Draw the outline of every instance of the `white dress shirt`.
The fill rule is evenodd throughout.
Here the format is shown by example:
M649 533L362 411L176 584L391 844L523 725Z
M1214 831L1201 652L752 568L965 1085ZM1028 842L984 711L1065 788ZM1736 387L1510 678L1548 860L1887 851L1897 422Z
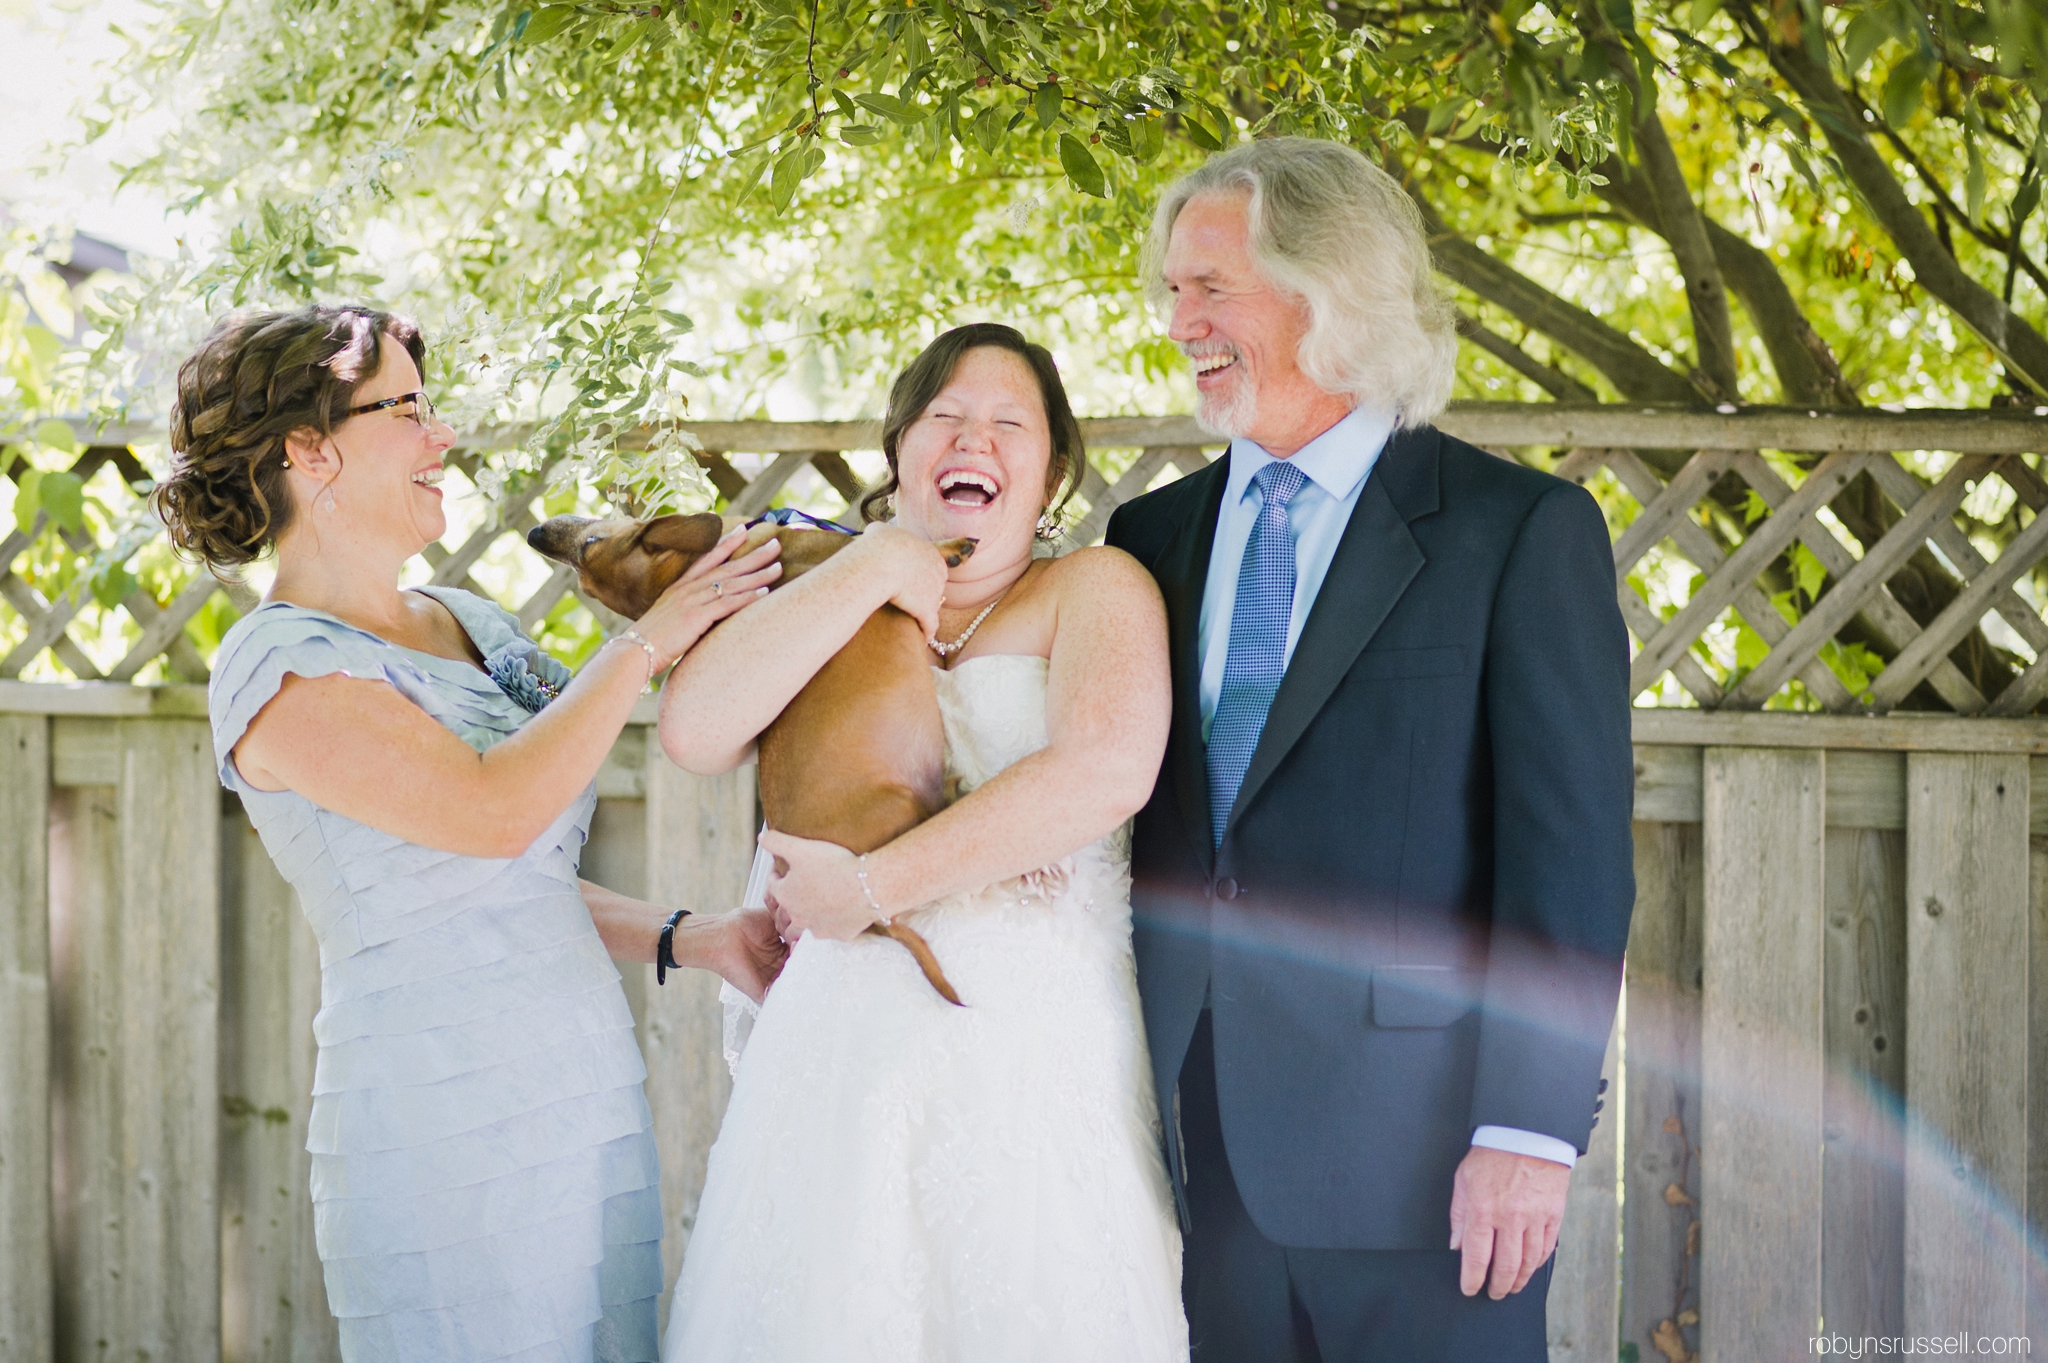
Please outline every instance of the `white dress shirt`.
M1295 453L1290 461L1307 479L1286 508L1296 556L1296 581L1284 658L1291 664L1293 652L1362 490L1396 423L1392 416L1360 406ZM1275 458L1255 443L1239 437L1228 447L1229 464L1198 625L1197 649L1201 662L1199 693L1203 736L1206 741L1222 687L1240 566L1263 501L1253 478ZM1471 1144L1551 1160L1572 1167L1578 1155L1573 1145L1558 1138L1517 1128L1483 1125L1475 1129Z

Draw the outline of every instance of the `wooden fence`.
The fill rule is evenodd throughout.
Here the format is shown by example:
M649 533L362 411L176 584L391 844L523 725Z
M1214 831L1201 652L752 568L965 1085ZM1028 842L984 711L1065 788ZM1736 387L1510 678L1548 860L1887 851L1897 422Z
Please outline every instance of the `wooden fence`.
M1992 616L2044 661L2048 627L2024 594L2048 543L2032 450L2048 445L2048 422L2011 414L1715 413L1462 408L1442 424L1491 448L1553 448L1568 477L1612 479L1619 589L1639 647L1638 691L1680 686L1700 708L1637 710L1637 904L1606 1114L1579 1172L1549 1302L1553 1360L1771 1360L1813 1356L1812 1339L1969 1335L1974 1351L2048 1341L2035 1221L2048 1206L2048 1019L2029 984L2048 932L2048 779L2048 720L2029 718L2044 666L2016 649L1991 692L1964 644ZM318 975L311 935L236 804L214 781L201 687L0 682L0 1359L320 1359L336 1352L312 1246L304 1144ZM704 782L663 761L640 714L607 761L584 873L624 892L706 912L738 901L756 818L750 773ZM726 1092L712 982L687 974L659 991L639 967L627 968L663 1154L667 1271L679 1261ZM808 462L841 499L859 491L840 453L869 438L858 427L699 427L710 450L766 453L752 481L721 453L705 461L732 507L759 510ZM31 640L81 676L135 675L218 586L129 607L139 633L110 668L67 637L68 610L7 569L23 545L7 541L0 590L29 628L0 670L20 671ZM1185 421L1090 422L1090 447L1139 451L1091 469L1075 543L1097 537L1112 505L1206 458ZM1800 622L1779 613L1774 569L1797 542L1826 574ZM1868 540L1822 509L1862 474L1889 500ZM532 510L511 508L506 521L429 556L452 583ZM1911 557L1930 550L1954 573L1954 593L1935 607L1899 585ZM2003 548L1957 507L1988 478L2010 490ZM1684 599L1644 597L1645 563L1692 565ZM1763 657L1732 673L1719 663L1738 624L1763 639ZM1935 705L1961 713L1760 713L1771 696L1844 712ZM1857 676L1823 651L1851 633L1880 665ZM560 573L517 608L534 621L571 589ZM1817 451L1804 467L1757 457L1755 449ZM1944 450L1931 464L1862 450Z

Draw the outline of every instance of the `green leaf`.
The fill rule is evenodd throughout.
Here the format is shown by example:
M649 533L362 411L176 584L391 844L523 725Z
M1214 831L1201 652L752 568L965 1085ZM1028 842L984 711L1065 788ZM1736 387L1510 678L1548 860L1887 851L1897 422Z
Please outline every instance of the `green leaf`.
M577 8L570 4L545 6L529 20L518 40L524 44L535 45L545 42L559 34L580 16Z
M1081 193L1100 198L1108 197L1104 173L1085 142L1071 133L1061 133L1059 140L1059 154L1062 165L1069 179Z
M1884 86L1881 98L1882 114L1887 124L1894 128L1902 128L1920 109L1926 72L1918 57L1899 62L1893 69Z
M2030 216L2039 201L2041 192L2039 176L2024 182L2014 195L2009 212L2009 231L2017 232Z
M1804 545L1795 545L1792 556L1797 586L1809 602L1817 601L1827 575L1825 565Z
M679 331L686 332L694 330L694 321L688 316L680 312L663 309L657 309L658 315Z
M612 60L621 59L655 34L663 25L659 19L641 19L628 26L618 37L609 55Z
M1985 162L1976 138L1966 138L1968 165L1966 176L1966 212L1972 225L1982 228L1984 219L1984 206L1987 189L1987 178Z
M771 202L779 214L787 209L799 184L823 165L824 153L812 139L805 138L778 157L771 172L770 195Z
M1439 102L1430 110L1426 126L1426 135L1434 136L1444 131L1456 118L1461 110L1471 103L1469 98L1462 96L1455 96Z
M1038 128L1043 129L1050 128L1056 121L1059 115L1061 102L1058 86L1052 82L1045 82L1038 86L1033 95L1033 104Z
M1181 125L1190 140L1197 146L1205 150L1214 152L1222 150L1222 143L1219 137L1201 122L1184 114L1181 119Z
M847 146L861 147L872 145L880 141L882 137L882 128L874 125L846 124L839 129L839 137Z
M1689 29L1696 31L1703 27L1721 9L1721 0L1693 0L1689 16Z
M801 180L802 160L801 151L795 147L781 154L774 163L770 180L770 201L778 214L787 209Z
M908 125L923 122L930 111L926 108L886 94L862 94L855 96L855 102L864 108L893 122Z
M53 332L68 336L75 330L76 320L70 289L63 278L53 270L32 266L18 276L23 291L36 314Z
M1163 118L1148 114L1131 122L1127 129L1133 158L1141 164L1150 162L1163 150L1164 138Z
M83 480L76 474L52 471L44 473L38 483L38 500L53 522L65 530L76 532L83 528Z
M68 422L53 418L38 422L34 429L32 437L38 444L62 452L75 454L80 447Z
M137 579L122 564L115 564L91 578L91 588L93 596L102 607L110 609L120 604L139 585Z
M28 468L16 478L17 488L14 504L14 513L18 530L25 534L31 532L40 504L40 484L43 474L40 469Z
M993 155L1005 131L995 107L991 106L982 109L973 119L971 127L975 140L985 153Z
M1843 40L1845 73L1852 78L1858 75L1876 51L1890 35L1890 27L1876 11L1866 11L1851 22Z

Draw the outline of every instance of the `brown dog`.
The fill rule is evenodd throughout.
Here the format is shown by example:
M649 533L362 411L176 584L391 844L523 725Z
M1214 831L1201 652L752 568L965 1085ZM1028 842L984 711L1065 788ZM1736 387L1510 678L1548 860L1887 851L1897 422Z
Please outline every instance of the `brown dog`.
M764 819L777 832L838 843L859 855L874 850L932 816L943 806L943 735L927 645L914 618L885 605L803 688L758 740L759 787ZM529 531L528 543L543 555L576 568L584 591L623 617L638 619L681 574L741 521L702 512L637 521L556 517ZM735 559L773 538L781 541L782 585L854 542L842 532L761 522L753 526ZM866 931L891 937L910 950L933 987L952 1004L961 1004L925 940L908 926L874 924ZM976 541L962 538L937 545L951 567L972 554Z

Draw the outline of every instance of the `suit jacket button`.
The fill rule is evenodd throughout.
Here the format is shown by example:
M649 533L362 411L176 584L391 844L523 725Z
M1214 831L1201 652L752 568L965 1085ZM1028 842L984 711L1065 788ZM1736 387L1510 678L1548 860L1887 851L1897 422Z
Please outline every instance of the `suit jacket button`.
M1226 876L1221 878L1216 882L1215 889L1216 898L1227 901L1234 900L1240 894L1240 888L1234 878Z

